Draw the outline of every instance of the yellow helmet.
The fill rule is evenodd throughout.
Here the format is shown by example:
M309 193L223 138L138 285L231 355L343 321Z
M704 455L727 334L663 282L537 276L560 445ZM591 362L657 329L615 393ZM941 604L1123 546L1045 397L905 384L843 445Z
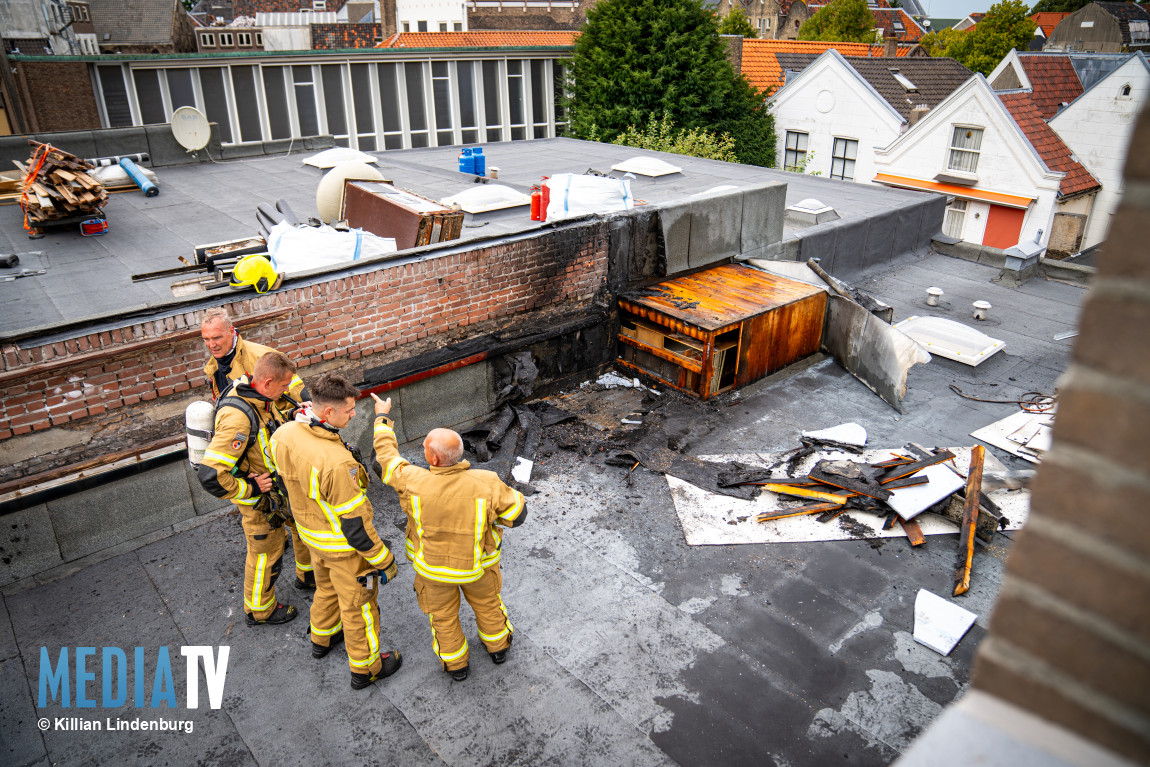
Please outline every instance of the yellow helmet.
M233 269L230 286L234 288L253 287L257 293L264 293L277 288L282 280L282 276L275 271L266 255L253 254L244 257L238 262Z

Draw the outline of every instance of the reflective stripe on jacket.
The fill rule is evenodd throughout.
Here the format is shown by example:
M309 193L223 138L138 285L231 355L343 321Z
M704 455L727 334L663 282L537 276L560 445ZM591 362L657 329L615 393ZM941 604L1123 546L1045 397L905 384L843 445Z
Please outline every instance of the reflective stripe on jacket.
M383 481L398 492L401 505L408 518L406 537L406 552L416 571L428 579L449 583L470 583L482 577L484 570L499 562L501 554L501 533L497 525L511 527L523 512L525 500L522 494L504 484L494 472L472 469L466 460L451 466L424 468L414 466L400 456L392 422L384 416L377 416L374 428L374 445Z
M373 510L365 491L368 479L366 472L347 449L337 434L318 425L292 421L277 430L270 444L278 470L285 483L298 534L311 548L336 555L357 553L372 565L385 569L391 565L393 557L378 535L373 524Z

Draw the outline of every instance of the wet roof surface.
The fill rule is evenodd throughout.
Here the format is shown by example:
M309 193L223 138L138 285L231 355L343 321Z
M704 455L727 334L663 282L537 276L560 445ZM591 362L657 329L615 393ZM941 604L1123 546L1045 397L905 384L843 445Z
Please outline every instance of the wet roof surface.
M400 578L380 591L383 647L402 651L406 663L395 676L362 692L351 692L342 649L317 662L308 653L305 618L283 627L246 628L242 616L243 538L236 516L211 517L206 524L93 563L80 561L0 591L0 746L4 764L271 764L536 765L888 765L969 683L975 650L984 636L1010 544L1005 537L975 553L972 590L956 601L980 617L949 657L941 656L913 642L913 602L919 588L950 595L957 536L932 536L916 550L901 540L687 547L666 479L639 467L627 484L624 469L604 465L594 429L584 442L564 450L549 431L538 456L526 523L503 537L503 597L517 633L508 663L494 667L483 654L467 607L461 615L472 650L472 677L458 685L442 672L432 652L427 620L416 607L411 570L402 553L399 510L376 481L369 487L379 529L398 552ZM971 324L970 304L985 299L994 306L981 329L1007 346L976 369L940 358L910 371L905 414L895 412L833 361L818 355L730 396L702 404L665 393L666 404L643 416L646 426L677 438L686 456L796 448L800 431L853 421L865 427L873 447L971 445L969 432L1017 411L1017 406L962 400L948 386L985 398L1010 400L1030 390L1050 393L1068 361L1069 343L1052 341L1053 334L1075 328L1084 289L1039 277L1014 290L990 283L997 269L936 255L905 263L859 286L894 306L896 322L912 315L947 317ZM158 646L172 647L179 710L94 710L100 718L182 719L194 723L193 733L38 731L35 718L88 715L54 705L35 708L40 646L145 647L151 669ZM231 646L222 710L196 709L185 709L181 645ZM292 588L289 564L278 588L280 598L305 607L308 598ZM110 513L128 513L146 498L105 497ZM927 285L945 290L940 306L925 306ZM990 447L1009 467L1029 467ZM419 462L418 444L403 451ZM99 676L88 697L99 698Z
M175 302L169 286L176 278L133 283L131 275L179 267L178 255L192 260L193 247L257 234L256 205L284 198L301 218L316 215L315 192L324 171L301 163L314 151L241 160L158 168L160 195L148 199L140 191L113 194L106 208L109 230L106 235L83 237L76 231L55 231L36 241L26 238L18 205L0 206L0 251L21 254L21 269L44 263L46 274L0 283L0 336L38 327L51 334L53 325L95 316L140 311L174 311ZM633 196L650 204L667 203L722 184L748 186L774 182L788 184L787 205L812 196L836 208L844 218L886 211L922 196L918 193L669 154L644 152L633 148L563 139L551 139L484 145L487 165L501 168L499 182L526 193L545 176L563 172L584 173L590 168L608 174L612 165L638 155L654 155L683 168L683 172L654 178L638 177L632 184ZM458 147L377 153L379 170L397 185L436 200L474 186L476 177L458 173ZM448 248L467 240L523 233L544 225L530 220L527 206L466 217L461 240L443 244Z

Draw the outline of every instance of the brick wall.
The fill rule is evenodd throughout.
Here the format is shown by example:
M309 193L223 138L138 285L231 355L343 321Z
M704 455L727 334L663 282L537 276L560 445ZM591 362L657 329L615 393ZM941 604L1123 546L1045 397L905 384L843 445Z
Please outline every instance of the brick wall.
M16 86L20 93L29 131L35 132L97 129L101 127L87 64L78 62L41 62L19 61L12 63L15 73Z
M973 684L1140 763L1150 763L1150 531L1150 333L1150 249L1143 224L1150 213L1150 154L1131 152L1126 170L1126 191L1083 311L1071 366L1062 380L1053 444L1035 479L1029 522L1016 541L986 638L977 655ZM1144 111L1132 139L1132 146L1146 146L1150 139L1150 113Z
M525 13L522 7L511 7L504 9L482 7L475 10L467 9L467 28L472 31L487 31L491 30L508 31L529 30L536 31L559 30L579 30L585 21L585 11L581 8L556 8L546 12L537 12L534 8Z
M607 283L607 227L600 221L560 228L537 237L343 277L301 288L288 287L264 296L249 295L230 304L232 317L264 319L240 332L255 341L273 345L297 361L305 378L327 369L340 369L357 381L363 368L401 359L445 341L470 336L498 324L506 325L527 313L572 307L590 301ZM183 433L182 401L208 390L201 371L207 357L198 334L199 310L158 321L143 322L46 345L5 345L0 348L0 443L0 483L130 449ZM31 440L38 450L14 449L14 442ZM64 445L48 453L48 445Z
M381 35L381 25L377 23L372 23L338 24L310 24L311 36L311 48L317 50L351 49L360 48L374 48Z

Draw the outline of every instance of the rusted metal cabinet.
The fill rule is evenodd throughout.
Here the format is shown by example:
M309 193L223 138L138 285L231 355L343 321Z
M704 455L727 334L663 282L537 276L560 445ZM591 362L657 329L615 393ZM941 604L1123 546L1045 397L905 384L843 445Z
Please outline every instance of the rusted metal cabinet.
M353 228L361 228L376 235L394 238L399 250L456 239L460 236L464 217L462 212L384 182L348 180L346 184L341 216Z
M740 265L725 265L667 281L620 298L620 364L646 374L670 386L705 399L728 390L744 386L819 350L827 300L825 292L816 287Z

